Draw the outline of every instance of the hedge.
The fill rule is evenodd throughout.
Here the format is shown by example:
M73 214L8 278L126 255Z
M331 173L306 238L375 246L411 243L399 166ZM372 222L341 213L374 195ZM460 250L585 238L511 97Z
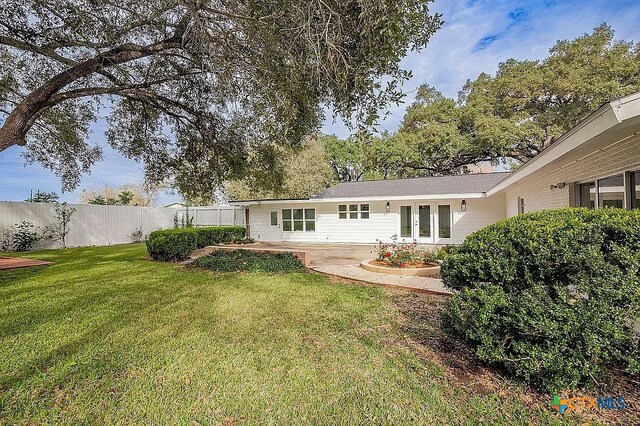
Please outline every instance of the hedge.
M240 250L219 250L215 251L209 255L198 258L194 263L195 266L207 268L220 272L231 272L239 271L262 272L297 271L303 271L304 267L300 260L291 253L280 253L260 252L238 249Z
M521 215L501 221L470 235L459 248L446 257L441 270L445 285L460 291L448 301L443 316L443 324L447 330L467 340L481 359L497 366L515 378L522 380L539 389L557 391L561 389L593 385L609 366L618 366L634 373L640 372L640 354L637 335L632 330L640 313L640 211L628 211L620 209L561 209Z
M175 229L154 231L149 234L146 242L148 253L153 259L163 261L178 261L187 259L194 250L212 245L235 242L243 240L246 231L244 227L232 226L225 227L180 228Z

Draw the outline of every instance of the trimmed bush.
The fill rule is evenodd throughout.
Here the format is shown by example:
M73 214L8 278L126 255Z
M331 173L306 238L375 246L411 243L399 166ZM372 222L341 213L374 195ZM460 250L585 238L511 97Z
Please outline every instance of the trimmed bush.
M246 230L242 227L233 227L228 227L179 228L175 229L154 231L150 233L146 243L148 252L153 259L163 261L179 261L187 259L194 250L208 246L224 243L230 243L243 240Z
M197 239L196 228L183 228L179 229L152 231L147 238L146 244L149 255L155 260L164 261L179 261L187 259L193 251L197 249Z
M244 227L232 226L226 226L224 227L213 227L193 228L197 234L197 242L198 248L225 243L233 243L241 241L244 239L246 231Z
M291 253L278 253L262 252L238 249L239 250L219 250L215 251L209 255L201 257L194 262L195 266L202 267L220 272L234 272L239 271L262 272L297 271L303 271L304 267L299 259Z
M631 372L640 372L640 353L633 327L640 314L640 211L627 211L619 209L562 209L521 215L501 221L470 235L461 246L446 257L441 272L446 285L461 292L450 299L443 315L443 323L446 329L471 343L480 359L498 366L512 376L542 390L557 391L561 389L592 385L608 366L620 366Z

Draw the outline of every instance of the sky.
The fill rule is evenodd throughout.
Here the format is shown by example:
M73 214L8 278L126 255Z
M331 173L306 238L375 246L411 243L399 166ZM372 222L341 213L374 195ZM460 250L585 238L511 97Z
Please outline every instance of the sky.
M575 38L591 31L604 21L614 28L616 39L640 41L640 0L537 0L520 1L496 0L435 0L430 9L443 15L444 25L431 39L427 47L419 53L412 53L403 59L401 66L414 72L412 79L404 83L403 89L407 94L402 105L390 107L377 129L393 132L398 128L407 105L411 103L416 89L424 82L435 87L448 97L455 97L466 81L475 79L480 72L495 73L500 63L510 58L523 59L543 59L557 40ZM15 146L0 153L0 200L20 201L29 197L30 190L61 193L60 179L37 164L25 166L20 147ZM84 176L78 191L62 194L61 200L76 202L83 187L115 186L130 183L141 183L143 176L143 166L127 159L108 147L104 138L105 122L101 119L93 127L89 143L104 146L104 159L93 167L91 173ZM328 115L321 131L344 137L349 135L348 128ZM178 194L164 193L160 199L161 205L181 200Z

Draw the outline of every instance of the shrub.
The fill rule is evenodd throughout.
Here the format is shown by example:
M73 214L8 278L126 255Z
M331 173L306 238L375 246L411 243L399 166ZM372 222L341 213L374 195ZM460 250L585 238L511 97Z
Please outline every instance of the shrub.
M193 251L197 249L197 236L195 228L179 229L154 231L149 234L146 242L148 253L153 259L163 261L178 261L187 259Z
M4 240L2 242L1 247L2 251L30 251L33 247L42 237L33 223L26 221L22 221L21 223L13 225L7 229Z
M244 238L245 230L243 227L233 227L228 227L179 228L176 229L154 231L149 234L147 241L147 249L151 257L156 260L167 261L178 261L187 259L194 250L215 244L235 242Z
M209 255L198 258L195 262L195 266L211 269L220 272L234 272L239 271L262 272L295 271L303 271L304 267L299 259L295 257L292 253L280 253L260 252L238 249L240 250L219 250L215 251Z
M227 226L223 227L212 227L194 228L198 236L198 248L224 243L235 243L243 240L246 232L244 227L234 226Z
M566 388L593 384L606 367L617 365L636 373L639 369L638 341L632 328L640 313L640 211L627 211L619 209L563 209L526 214L504 220L470 235L460 247L446 257L441 271L445 284L462 292L449 300L443 316L445 329L464 338L473 345L479 358L502 368L509 374L539 389L555 391Z

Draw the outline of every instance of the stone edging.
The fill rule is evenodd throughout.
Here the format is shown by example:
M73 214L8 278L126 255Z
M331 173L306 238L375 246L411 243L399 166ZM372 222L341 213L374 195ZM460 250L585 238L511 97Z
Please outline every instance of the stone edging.
M440 272L440 265L426 268L401 268L377 266L369 263L375 259L367 259L360 262L360 267L368 271L372 272L406 276L413 276L432 277L438 275Z

